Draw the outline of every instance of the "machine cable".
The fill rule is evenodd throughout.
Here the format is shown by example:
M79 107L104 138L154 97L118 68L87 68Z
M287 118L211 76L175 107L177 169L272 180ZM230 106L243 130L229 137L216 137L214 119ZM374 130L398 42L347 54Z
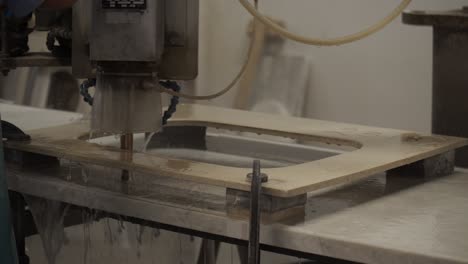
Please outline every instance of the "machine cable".
M363 30L356 33L340 37L329 39L325 39L313 38L296 34L287 30L276 23L269 18L259 12L257 7L250 4L248 0L238 0L241 4L251 15L262 23L267 27L284 37L291 40L310 45L321 46L332 46L345 44L360 40L373 34L382 29L399 16L410 3L412 0L403 0L391 13L375 24L366 29Z
M167 110L164 112L162 122L163 125L166 125L168 121L177 110L177 106L179 103L179 96L174 95L171 99L170 104ZM175 92L179 93L181 89L180 85L176 82L167 80L168 81L160 81L158 84L166 89L170 89Z
M54 19L53 24L50 28L47 26L45 27L50 29L47 35L46 44L49 51L54 55L58 57L70 57L72 52L72 36L73 38L72 29L72 13L71 9L67 9L58 13L57 17Z
M231 90L238 82L245 72L249 63L249 62L252 58L253 42L254 44L253 37L252 40L249 46L249 48L247 58L242 67L238 73L228 86L221 90L213 94L207 95L193 95L176 92L160 85L159 88L160 92L175 96L182 98L194 100L209 100L217 98L224 95L225 94Z
M322 39L306 37L292 33L274 22L270 19L263 15L258 10L258 0L254 0L254 5L252 5L246 0L239 0L239 1L249 13L253 15L255 19L261 22L266 26L277 33L286 38L309 45L322 46L329 46L340 45L360 40L373 34L385 27L401 14L404 10L411 2L411 0L404 0L388 15L380 21L368 28L351 35L330 39ZM252 49L255 39L252 38L249 48L247 59L239 72L231 83L225 88L214 94L202 96L185 94L168 89L164 87L161 87L161 92L187 99L198 100L209 100L214 99L223 95L230 91L237 83L245 72L249 63L252 58Z
M50 28L49 34L48 32L46 43L48 50L52 52L55 56L63 56L70 55L71 53L71 44L72 34L71 30L65 28L59 27L55 27L51 29ZM59 45L55 45L56 40L57 41L61 44Z
M93 106L94 99L89 92L89 88L96 86L96 79L90 79L83 81L83 82L80 86L80 94L83 98L83 100L91 106Z
M255 19L261 22L266 26L277 33L286 38L309 45L322 46L329 46L340 45L360 40L373 34L385 27L400 15L411 2L411 0L404 0L388 15L380 21L366 29L353 34L341 37L329 39L324 39L312 38L298 35L289 31L277 24L267 17L262 14L258 11L258 0L254 0L254 5L252 5L246 0L239 0L239 1L249 13L253 15ZM209 100L214 99L223 95L230 91L240 79L245 72L249 63L252 58L252 49L255 39L252 38L249 48L247 59L239 72L231 83L225 88L214 94L203 96L183 94L163 87L160 88L161 92L187 99L198 100Z
M178 92L163 86L162 86L160 82L159 88L160 92L168 94L174 96L187 99L196 100L211 100L222 96L231 90L238 82L244 74L251 60L253 59L252 56L253 47L255 42L255 26L254 29L247 54L247 58L244 63L240 70L233 80L223 89L215 93L208 95L191 95ZM257 9L259 0L255 0L255 9Z

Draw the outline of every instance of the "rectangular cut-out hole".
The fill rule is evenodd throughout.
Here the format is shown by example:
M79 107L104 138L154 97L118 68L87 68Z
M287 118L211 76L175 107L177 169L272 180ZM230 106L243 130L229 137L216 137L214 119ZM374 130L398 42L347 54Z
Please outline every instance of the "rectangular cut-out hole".
M169 158L188 160L232 167L245 168L251 168L253 159L258 159L262 161L262 167L267 168L280 168L335 156L354 149L350 147L342 147L334 145L321 144L317 142L299 142L298 140L284 137L231 131L220 129L208 129L205 137L203 135L193 136L199 132L195 132L189 130L192 128L182 127L170 127L171 131L165 135L155 134L151 140L147 140L149 135L139 134L135 135L134 140L134 151L143 152ZM119 145L118 137L113 136L90 140L90 142L111 146L118 147ZM184 128L187 133L185 135Z

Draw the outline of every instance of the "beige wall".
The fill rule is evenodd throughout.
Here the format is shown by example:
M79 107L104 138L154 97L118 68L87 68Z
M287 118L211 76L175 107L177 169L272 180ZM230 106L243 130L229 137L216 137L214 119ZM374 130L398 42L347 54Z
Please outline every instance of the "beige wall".
M307 116L324 119L423 131L430 131L431 112L432 30L428 28L403 25L399 19L377 34L359 42L338 47L326 48L311 47L291 42L287 43L285 52L289 54L302 54L308 58L312 66L307 109ZM250 17L236 1L201 0L201 42L200 75L198 81L198 93L206 93L223 87L236 74L244 59L248 39L245 33L245 26ZM331 37L353 32L373 23L385 15L398 4L398 0L261 0L261 9L270 15L287 21L288 28L296 32L319 37ZM443 10L461 7L468 4L467 0L414 0L409 9ZM213 103L219 105L231 106L233 92Z

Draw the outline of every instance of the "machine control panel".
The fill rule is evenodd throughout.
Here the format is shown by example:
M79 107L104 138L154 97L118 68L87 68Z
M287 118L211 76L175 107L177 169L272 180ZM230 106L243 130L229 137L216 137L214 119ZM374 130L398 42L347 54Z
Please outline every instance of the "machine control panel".
M107 9L128 9L143 10L147 8L147 0L102 0L102 8Z

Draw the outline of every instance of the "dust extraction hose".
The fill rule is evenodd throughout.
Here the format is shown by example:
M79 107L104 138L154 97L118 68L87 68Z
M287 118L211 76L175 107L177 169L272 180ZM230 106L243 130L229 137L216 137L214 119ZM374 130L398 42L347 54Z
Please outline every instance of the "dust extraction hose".
M364 38L371 35L376 32L383 28L399 16L411 2L411 0L404 0L388 15L377 23L366 29L353 34L341 37L329 39L324 39L312 38L304 36L299 35L291 32L280 26L267 17L262 14L252 5L246 0L239 0L239 1L249 13L261 22L267 27L284 37L298 42L310 45L321 46L329 46L340 45L353 42Z
M267 17L262 14L258 11L257 4L253 5L248 2L248 0L238 0L248 12L267 27L284 37L305 44L317 46L332 46L345 44L360 40L373 34L380 30L390 23L400 15L411 2L411 0L403 0L392 12L377 23L366 29L350 35L331 39L321 39L302 36L291 32L280 26ZM254 41L253 37L249 47L247 59L233 81L226 87L218 92L210 95L202 96L185 94L161 87L160 91L171 95L183 98L197 100L210 100L222 96L231 90L243 75L251 58L252 48Z

